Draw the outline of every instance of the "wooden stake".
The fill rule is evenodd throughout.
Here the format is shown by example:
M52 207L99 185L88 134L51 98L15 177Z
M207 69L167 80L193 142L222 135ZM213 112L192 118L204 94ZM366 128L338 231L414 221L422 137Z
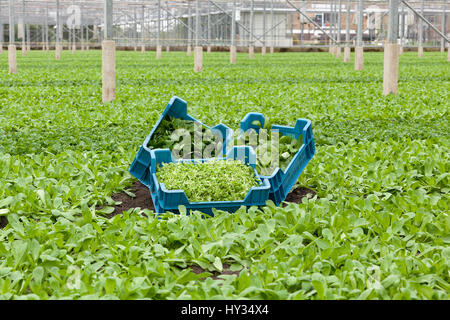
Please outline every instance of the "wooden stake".
M337 46L335 50L336 50L335 53L336 53L336 57L339 58L341 57L341 47L339 46Z
M166 47L166 52L170 52L170 47L168 44Z
M344 63L348 63L350 62L351 52L351 48L348 46L347 45L344 49Z
M203 60L203 47L199 46L195 46L197 47L194 47L194 72L201 72L203 68L202 62Z
M211 46L208 46L207 48L207 52L208 54L211 53Z
M273 54L274 52L274 48L272 45L270 48L270 53Z
M190 56L191 54L192 49L190 45L188 45L187 48L187 55Z
M162 47L161 45L157 45L156 48L156 59L161 59L162 55Z
M423 46L419 46L418 49L418 57L421 58L423 57Z
M264 55L266 54L266 48L264 45L261 49L261 54Z
M109 102L115 99L116 95L116 72L115 49L115 42L111 40L104 40L102 43L102 102Z
M55 56L56 60L60 60L61 56L62 45L60 44L56 44L55 49Z
M230 64L235 64L236 62L236 46L230 46Z
M386 42L384 49L384 68L383 91L383 95L387 95L392 93L397 95L398 83L398 71L399 67L398 52L398 43Z
M0 43L0 54L4 53L3 52L3 43Z
M17 67L16 50L16 46L12 44L11 44L9 45L8 46L8 55L9 69L9 73L13 74L17 74Z
M141 45L141 53L144 54L146 49L145 46L146 45Z
M253 59L254 57L254 46L250 46L249 49L249 59Z
M364 47L358 46L356 47L355 48L355 70L363 70L364 61L363 48Z

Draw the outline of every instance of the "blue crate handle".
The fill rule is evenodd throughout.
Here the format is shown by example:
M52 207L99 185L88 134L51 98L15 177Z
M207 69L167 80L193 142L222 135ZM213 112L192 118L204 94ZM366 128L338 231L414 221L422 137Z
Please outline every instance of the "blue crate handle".
M279 130L281 129L284 133L284 135L288 135L296 139L297 139L301 133L303 136L303 143L305 144L312 140L312 134L311 121L307 119L298 118L294 127L285 126L279 125L273 125L271 130ZM254 129L258 134L260 127L257 125L253 124L254 121L258 121L263 129L265 122L265 117L262 113L250 112L241 120L240 124L241 134L242 134L250 129Z
M240 124L241 134L245 132L250 129L255 129L255 130L258 134L259 132L260 127L257 125L253 124L254 121L258 121L261 125L261 128L264 128L265 120L265 118L263 114L254 112L251 112L246 115L243 119Z

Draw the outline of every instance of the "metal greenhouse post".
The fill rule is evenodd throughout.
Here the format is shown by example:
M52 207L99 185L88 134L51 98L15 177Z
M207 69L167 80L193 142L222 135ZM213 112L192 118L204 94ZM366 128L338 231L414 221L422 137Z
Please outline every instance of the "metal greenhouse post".
M351 52L350 41L350 13L351 5L350 0L347 0L346 11L346 33L345 42L346 40L344 51L344 63L349 63L350 61Z
M263 45L261 49L261 54L264 55L266 54L266 0L264 0L263 3Z
M145 37L144 33L145 25L144 27L145 15L145 7L146 6L142 5L141 23L141 53L145 54Z
M329 31L332 36L333 36L334 32L334 0L331 0L330 6L329 25ZM329 44L329 52L334 55L335 53L334 47L334 43L330 41Z
M56 0L56 35L55 52L55 56L56 60L60 60L61 56L61 50L62 50L60 42L61 28L60 17L59 12L60 14L60 5L59 0Z
M444 3L442 10L441 25L441 31L444 35L446 32L446 7ZM441 38L441 52L445 52L445 42L444 38Z
M48 30L49 30L48 25L48 2L46 5L45 28L44 33L45 34L44 43L45 51L47 52L49 51L49 47Z
M45 23L44 23L42 24L41 25L41 39L42 47L42 51L45 51L46 50L45 41Z
M83 28L84 30L82 16L81 14L80 21L80 37L81 51L84 51L85 50L84 39L84 32Z
M9 0L9 38L8 53L9 73L13 74L17 74L17 66L16 51L15 41L15 37L14 10L14 2L13 0Z
M75 23L72 23L71 29L72 39L72 54L75 54L76 52L76 32ZM72 6L74 6L74 0L72 0Z
M419 18L418 25L418 57L421 58L423 57L423 21L420 19ZM420 7L420 12L423 16L424 10L424 0L421 0Z
M68 26L68 39L67 50L70 50L72 41L72 37L71 28L68 24L67 28Z
M161 35L161 0L158 0L157 5L157 31L156 50L156 59L161 59L162 53L162 48L160 39Z
M26 35L27 41L26 48L27 52L30 52L31 48L31 42L30 44L31 40L30 25L28 22L26 25Z
M233 0L233 6L232 10L233 10L232 14L231 31L231 37L230 56L230 64L235 64L236 62L236 0Z
M22 45L21 49L22 53L22 56L25 56L27 51L26 48L26 23L25 4L25 0L22 0L22 22L21 26L22 34ZM20 33L19 36L20 38Z
M252 59L254 58L254 45L253 41L254 29L254 0L251 0L250 17L250 28L249 47L249 58Z
M207 42L208 44L207 49L207 53L211 53L211 16L210 14L211 4L208 0L207 15Z
M384 49L384 67L383 90L383 95L387 95L391 93L397 94L398 84L398 70L399 66L398 53L398 46L397 42L398 32L398 8L399 0L389 0L389 15L388 34Z
M166 36L166 52L169 52L170 50L170 38L171 36L169 30L170 29L169 27L172 23L173 19L171 19L166 13L166 21L167 25ZM166 0L166 5L168 11L169 8L168 3Z
M89 51L89 24L87 24L86 27L85 41L86 45L86 51Z
M133 6L133 12L129 15L133 16L129 19L131 20L130 26L131 38L130 43L130 47L132 47L134 52L137 52L137 33L136 8L137 7Z
M355 51L355 70L362 70L363 68L364 63L363 48L363 18L364 2L363 0L359 0L358 8L357 31L357 37Z
M187 51L187 55L190 56L191 54L191 44L192 34L190 29L192 28L191 8L191 0L188 0L188 26L187 30L188 36Z
M3 22L1 16L1 5L0 8L0 54L4 53L3 52L3 49L4 35Z
M196 0L196 20L195 37L194 58L194 72L201 72L203 67L203 48L200 44L201 28L200 19L201 21L200 10L200 0Z
M399 35L400 39L399 54L399 55L403 54L403 49L404 51L403 45L404 47L405 28L405 17L404 6L405 5L401 4L401 13L400 18L401 16L400 23L400 30Z
M134 48L135 53L137 50L137 18L136 7L133 7L133 32Z
M169 52L170 50L171 37L173 37L173 30L175 27L176 21L167 14L166 13L167 21L167 41L166 52ZM167 10L169 10L169 3L167 0L166 3ZM172 32L169 32L169 26L172 25Z
M338 10L337 29L337 35L336 39L337 39L336 57L339 58L341 57L341 10L342 5L341 0L338 0L338 6L339 6Z
M270 43L271 43L270 49L270 53L273 54L274 52L274 46L275 38L274 34L275 30L274 25L274 16L273 12L274 8L274 0L271 0L271 10L270 14L271 24L271 39Z
M116 72L115 49L115 42L112 40L113 36L113 0L104 0L104 26L105 24L104 33L104 39L102 42L102 102L109 102L115 99L116 91Z

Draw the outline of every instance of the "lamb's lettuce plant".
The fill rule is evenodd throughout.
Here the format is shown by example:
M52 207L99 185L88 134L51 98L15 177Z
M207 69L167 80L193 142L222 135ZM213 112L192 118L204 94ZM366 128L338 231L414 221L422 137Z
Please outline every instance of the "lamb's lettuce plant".
M188 199L192 202L231 201L243 200L252 187L256 187L261 184L261 180L255 173L253 168L238 160L218 160L214 159L203 163L197 162L177 162L165 163L157 169L156 175L160 183L164 183L165 188L169 190L184 190Z

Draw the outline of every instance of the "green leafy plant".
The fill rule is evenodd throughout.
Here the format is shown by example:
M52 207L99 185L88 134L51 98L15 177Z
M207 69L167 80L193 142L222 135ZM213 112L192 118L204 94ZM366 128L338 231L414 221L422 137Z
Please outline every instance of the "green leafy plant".
M450 65L440 52L428 52L419 60L415 52L405 52L399 58L399 95L382 96L383 53L365 52L364 72L354 71L352 64L343 64L327 53L278 53L247 59L246 54L238 54L238 63L230 68L228 52L204 55L204 68L201 74L192 72L192 59L183 52L169 52L160 61L134 52L117 51L117 98L113 103L101 104L101 52L93 50L74 55L65 51L57 62L52 54L33 50L24 57L17 55L19 74L13 75L7 73L8 55L0 56L0 299L387 299L417 300L449 299L450 231L449 217L450 189L450 141L448 97ZM113 204L112 194L128 189L135 180L128 173L129 166L153 124L160 118L163 107L174 94L189 102L189 113L208 125L223 123L232 128L239 128L240 121L249 112L262 112L273 124L290 125L299 117L311 119L317 151L296 184L314 190L318 197L277 207L270 203L263 208L242 209L233 214L216 211L213 219L194 211L190 216L167 213L156 219L152 211L135 208L109 219L104 216Z
M156 175L160 183L164 183L165 187L169 190L184 190L188 199L193 202L228 201L243 200L251 188L260 185L261 181L255 174L253 168L238 160L213 160L201 163L189 162L179 162L165 163L157 169Z

